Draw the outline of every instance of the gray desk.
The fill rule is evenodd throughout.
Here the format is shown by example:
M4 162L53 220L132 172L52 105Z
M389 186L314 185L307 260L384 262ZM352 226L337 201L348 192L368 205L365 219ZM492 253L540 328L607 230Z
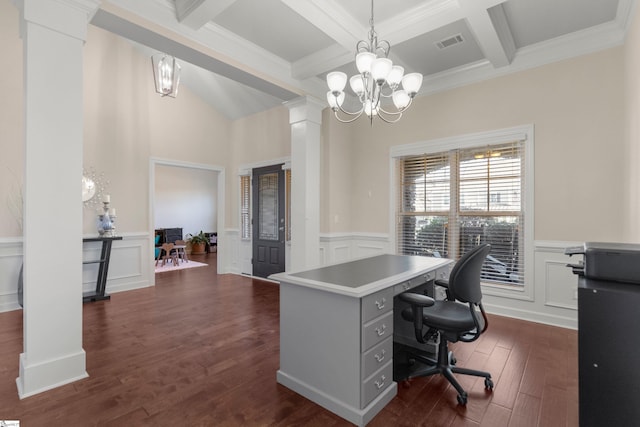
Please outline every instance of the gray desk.
M448 277L451 261L447 259L392 255L381 255L297 273L280 273L270 277L280 282L280 368L277 373L278 382L353 423L363 427L397 394L397 385L393 380L393 296L433 279Z

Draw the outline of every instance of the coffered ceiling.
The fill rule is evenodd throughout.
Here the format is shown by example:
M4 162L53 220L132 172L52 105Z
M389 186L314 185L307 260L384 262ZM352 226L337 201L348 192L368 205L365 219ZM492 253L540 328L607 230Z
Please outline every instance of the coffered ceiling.
M355 73L354 57L356 42L367 38L371 9L370 0L105 0L91 23L145 46L146 52L166 51L180 59L183 66L182 83L230 118L234 119L261 111L302 95L309 95L324 100L327 89L324 78L331 70L341 70L350 75ZM380 39L388 40L391 45L390 58L409 72L417 71L425 76L420 95L432 93L623 44L635 0L376 0L374 5L375 28Z

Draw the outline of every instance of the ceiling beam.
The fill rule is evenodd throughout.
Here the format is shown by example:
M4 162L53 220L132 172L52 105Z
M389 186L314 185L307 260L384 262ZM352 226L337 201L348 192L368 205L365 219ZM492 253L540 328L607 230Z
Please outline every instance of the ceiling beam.
M356 43L367 38L369 28L363 26L349 15L339 4L336 0L281 0L319 29L335 40L337 44L331 47L302 58L292 65L292 78L303 80L339 67L354 59ZM426 32L434 30L442 26L464 18L457 1L447 0L426 2L412 9L408 9L391 19L375 23L377 33L380 39L388 40L392 45L408 40Z
M514 57L516 49L515 42L507 21L505 13L500 0L489 0L484 2L480 2L476 0L461 0L461 7L466 17L468 24L485 56L494 67L498 68L506 66L510 64Z
M240 67L217 57L214 52L202 46L190 42L174 33L170 34L162 34L149 27L149 23L138 17L126 14L126 16L117 14L117 9L111 8L111 11L106 11L104 4L94 17L91 23L96 26L161 52L171 55L207 70L233 80L282 100L291 100L301 95L302 91L283 84L278 84Z
M233 4L237 0L175 0L176 14L178 21L183 24L194 30L198 30L208 22L212 20L223 11Z

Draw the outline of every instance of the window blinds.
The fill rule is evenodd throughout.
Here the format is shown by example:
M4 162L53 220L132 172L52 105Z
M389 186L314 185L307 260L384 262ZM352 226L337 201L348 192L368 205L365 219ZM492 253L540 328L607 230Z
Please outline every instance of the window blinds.
M250 176L246 175L240 177L240 199L241 205L240 209L241 219L241 239L251 239L250 205L250 198L251 180Z
M524 168L524 140L504 144L453 150L448 152L406 157L399 160L400 197L398 209L398 253L431 256L439 256L457 259L470 249L481 244L488 243L492 245L492 250L483 267L483 280L514 285L523 285L524 275L523 249L524 235L524 214L522 204Z

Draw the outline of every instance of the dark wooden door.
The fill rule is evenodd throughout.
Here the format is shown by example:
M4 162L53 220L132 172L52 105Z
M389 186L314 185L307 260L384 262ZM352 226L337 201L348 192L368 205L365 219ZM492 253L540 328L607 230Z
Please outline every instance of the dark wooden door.
M285 195L284 172L281 165L253 169L253 192L253 276L266 277L272 274L285 271Z

